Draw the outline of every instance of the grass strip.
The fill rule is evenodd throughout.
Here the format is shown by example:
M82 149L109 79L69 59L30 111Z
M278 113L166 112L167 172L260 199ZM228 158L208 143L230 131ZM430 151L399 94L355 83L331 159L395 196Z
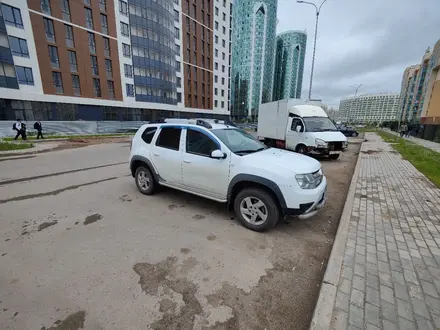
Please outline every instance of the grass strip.
M428 148L426 148L420 145L399 137L390 133L378 130L377 132L385 142L392 143L393 148L401 154L403 158L407 160L437 186L440 188L440 153L434 151Z

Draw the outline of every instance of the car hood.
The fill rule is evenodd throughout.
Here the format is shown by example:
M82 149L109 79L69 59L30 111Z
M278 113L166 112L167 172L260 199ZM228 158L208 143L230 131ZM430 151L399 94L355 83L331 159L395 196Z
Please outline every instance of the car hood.
M276 167L280 167L285 169L292 170L296 174L312 173L317 171L321 168L321 164L317 160L307 156L290 151L273 148L268 148L268 149L243 156L243 160L251 163L253 167L268 167L276 172Z
M343 142L347 141L347 138L339 131L328 131L326 132L315 132L313 133L315 137L316 138L321 139L327 142Z

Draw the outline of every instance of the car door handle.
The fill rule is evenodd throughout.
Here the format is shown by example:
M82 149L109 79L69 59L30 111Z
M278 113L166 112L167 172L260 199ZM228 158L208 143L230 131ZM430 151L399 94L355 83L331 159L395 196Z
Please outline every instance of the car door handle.
M189 160L183 160L184 163L191 163L191 161Z
M156 156L160 156L158 153L154 153L153 151L153 155Z

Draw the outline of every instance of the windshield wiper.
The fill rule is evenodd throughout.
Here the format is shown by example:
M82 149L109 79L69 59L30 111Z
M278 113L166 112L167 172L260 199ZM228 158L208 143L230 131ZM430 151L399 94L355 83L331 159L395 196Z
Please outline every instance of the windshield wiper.
M257 152L267 149L263 147L260 148L256 149L242 150L241 150L234 152L237 154L248 154Z

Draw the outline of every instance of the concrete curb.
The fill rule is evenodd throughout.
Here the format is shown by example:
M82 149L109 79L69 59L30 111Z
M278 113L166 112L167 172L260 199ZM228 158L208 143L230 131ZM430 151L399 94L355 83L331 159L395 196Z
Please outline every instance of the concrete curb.
M313 316L310 327L311 330L326 330L330 329L332 322L332 314L336 298L337 288L339 281L348 233L349 224L353 205L356 186L359 178L361 153L359 153L357 161L350 185L346 200L330 256L323 279L317 303L315 307ZM360 151L362 149L362 142Z

